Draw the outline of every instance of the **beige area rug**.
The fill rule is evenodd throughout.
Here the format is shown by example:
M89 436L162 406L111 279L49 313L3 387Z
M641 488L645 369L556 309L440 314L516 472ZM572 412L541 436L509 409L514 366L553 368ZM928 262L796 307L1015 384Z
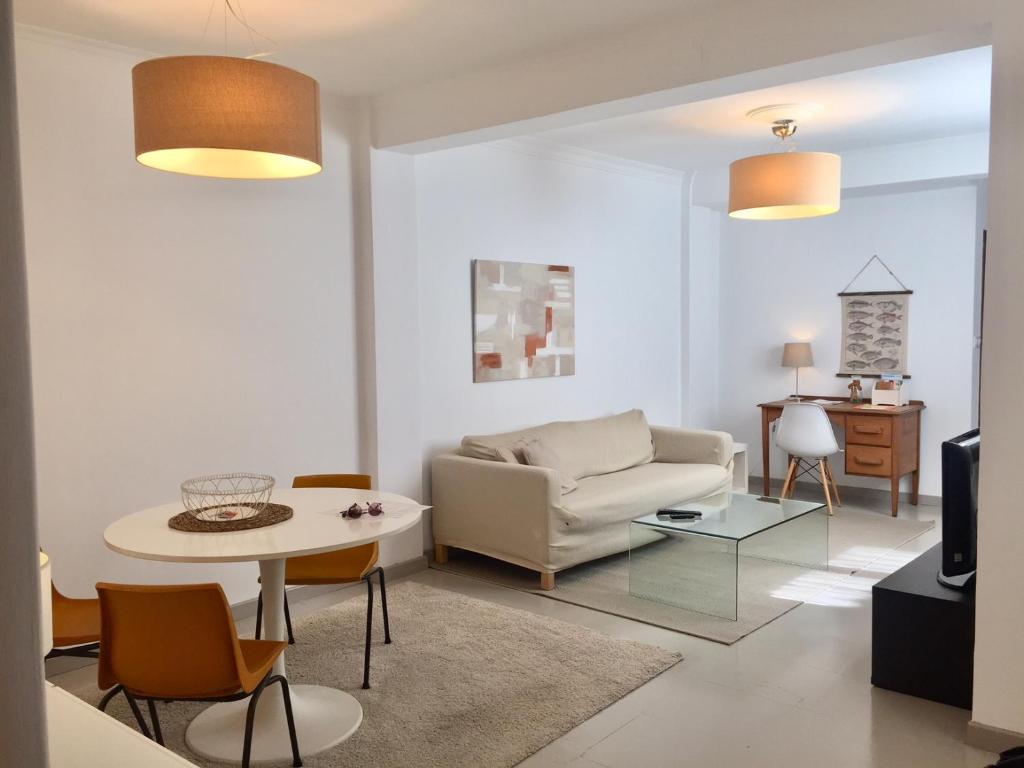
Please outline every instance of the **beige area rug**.
M365 597L353 598L295 623L296 645L287 650L290 681L314 683L345 689L359 700L365 712L362 726L349 740L323 754L303 760L308 768L409 768L471 768L512 766L681 660L679 654L642 643L616 639L590 629L410 582L398 582L388 589L393 644L384 646L378 613L371 671L372 690L361 690ZM168 747L200 766L222 765L201 761L186 748L183 736L186 725L206 705L180 702L159 704L164 737ZM112 700L107 712L137 728L122 695ZM100 693L92 686L71 692L94 704Z
M448 564L430 563L431 568L471 577L730 645L815 596L839 584L846 575L868 573L879 579L888 573L886 554L928 531L934 523L899 519L845 507L829 521L829 572L752 558L741 558L738 592L738 620L733 621L634 596L629 591L629 553L621 553L557 573L555 590L540 591L536 572L470 552L452 549ZM700 554L696 557L660 557L671 565L665 573L666 582L701 584L711 602L721 583L707 577ZM648 545L642 551L673 545L667 542Z

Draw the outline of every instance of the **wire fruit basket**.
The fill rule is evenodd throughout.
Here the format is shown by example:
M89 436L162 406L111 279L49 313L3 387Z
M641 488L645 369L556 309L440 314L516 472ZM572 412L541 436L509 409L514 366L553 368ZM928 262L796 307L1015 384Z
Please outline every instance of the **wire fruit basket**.
M257 516L267 508L275 482L273 476L251 473L228 473L209 475L188 479L181 484L181 497L185 509L198 520L211 522L224 521L239 521Z

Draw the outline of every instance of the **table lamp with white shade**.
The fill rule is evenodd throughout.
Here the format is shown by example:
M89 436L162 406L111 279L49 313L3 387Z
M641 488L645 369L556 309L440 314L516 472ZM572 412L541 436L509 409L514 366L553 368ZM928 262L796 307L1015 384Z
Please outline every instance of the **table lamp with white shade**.
M51 578L51 566L49 556L41 550L39 554L40 572L40 608L41 624L40 629L41 633L42 653L44 657L53 649L52 613Z
M796 369L796 379L795 400L800 401L799 390L799 371L801 367L809 367L813 366L813 359L810 342L790 342L784 344L784 348L781 365L784 367L791 367Z

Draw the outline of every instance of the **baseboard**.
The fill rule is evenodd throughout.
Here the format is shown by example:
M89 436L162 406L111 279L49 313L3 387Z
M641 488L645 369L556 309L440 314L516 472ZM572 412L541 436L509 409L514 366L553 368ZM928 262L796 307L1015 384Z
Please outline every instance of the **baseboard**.
M329 593L359 588L363 588L361 582L356 584L334 585L310 585L291 587L287 590L289 604L291 605ZM383 567L387 579L392 580L407 576L427 568L427 559L425 555ZM233 604L232 612L236 621L243 620L255 616L258 599L254 598Z
M839 485L841 496L851 501L866 502L875 502L889 504L890 494L889 490L859 486ZM941 497L923 494L919 494L919 505L930 506L941 506ZM750 476L749 481L749 487L753 493L762 486L763 478L758 476ZM821 488L818 483L803 481L799 481L795 484L800 488L810 489ZM909 491L900 491L900 502L909 504L911 495ZM773 478L773 490L778 491L781 487L781 478Z
M1009 749L1024 745L1024 734L988 725L972 720L968 722L965 742L969 745L989 752L1000 753Z

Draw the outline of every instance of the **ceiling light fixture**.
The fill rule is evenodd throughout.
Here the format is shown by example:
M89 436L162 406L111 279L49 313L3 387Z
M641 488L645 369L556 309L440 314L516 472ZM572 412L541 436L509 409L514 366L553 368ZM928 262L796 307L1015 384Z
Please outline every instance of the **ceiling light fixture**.
M315 79L283 66L256 59L266 53L257 53L247 58L228 56L175 56L144 61L132 69L136 158L141 164L161 170L192 175L238 179L274 179L303 177L322 171L319 86ZM250 41L254 32L236 6L240 0L224 0L225 30L228 12L249 32Z
M837 212L840 208L841 158L831 153L797 151L791 137L798 131L795 121L789 118L777 118L772 123L771 131L780 141L785 151L747 157L733 162L730 167L729 217L756 220L779 220L823 216ZM761 116L773 107L754 110L748 116Z

